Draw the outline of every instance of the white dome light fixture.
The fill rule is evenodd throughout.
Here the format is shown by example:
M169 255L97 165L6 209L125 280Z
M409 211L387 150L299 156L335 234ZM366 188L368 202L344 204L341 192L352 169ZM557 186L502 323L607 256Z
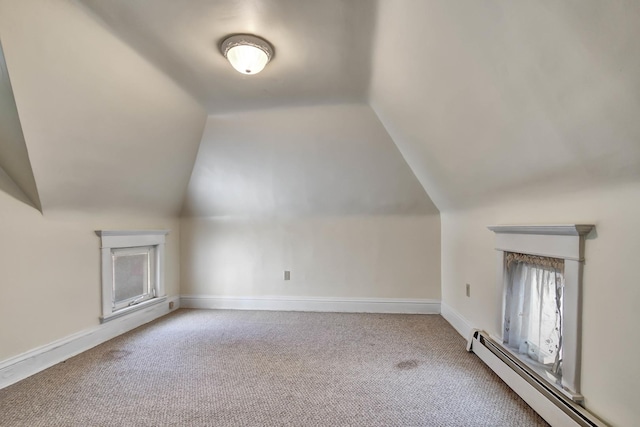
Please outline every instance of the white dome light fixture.
M264 39L252 35L244 34L239 35L234 35L227 38L221 44L221 52L234 68L240 73L249 75L256 74L263 70L266 65L272 58L274 51L272 46Z

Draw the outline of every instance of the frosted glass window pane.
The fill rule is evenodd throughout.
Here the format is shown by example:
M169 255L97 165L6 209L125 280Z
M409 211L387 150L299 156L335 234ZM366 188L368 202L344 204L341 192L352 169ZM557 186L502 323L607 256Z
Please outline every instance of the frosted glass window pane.
M149 253L139 253L138 254L114 255L114 303L134 298L149 293L148 266Z

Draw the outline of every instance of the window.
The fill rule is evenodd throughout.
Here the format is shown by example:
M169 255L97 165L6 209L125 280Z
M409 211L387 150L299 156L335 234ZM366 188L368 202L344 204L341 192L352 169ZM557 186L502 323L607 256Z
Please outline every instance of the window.
M514 352L518 354L538 372L554 382L561 383L562 369L562 329L564 274L564 261L556 258L534 256L509 252L505 256L506 277L505 284L505 302L503 328L503 343Z
M531 226L494 226L488 228L496 233L496 249L498 253L498 282L501 290L503 310L501 328L503 346L535 370L543 381L558 388L575 401L581 402L580 388L581 312L580 308L585 238L594 229L593 225L571 225Z
M112 306L114 310L118 310L122 308L134 305L152 298L155 296L155 280L152 267L155 251L155 247L151 246L141 247L117 249L112 249L113 279Z
M158 303L165 300L163 271L164 257L164 246L167 230L129 231L103 231L95 231L101 239L102 278L102 305L103 311L101 319L104 322L133 312L152 304Z

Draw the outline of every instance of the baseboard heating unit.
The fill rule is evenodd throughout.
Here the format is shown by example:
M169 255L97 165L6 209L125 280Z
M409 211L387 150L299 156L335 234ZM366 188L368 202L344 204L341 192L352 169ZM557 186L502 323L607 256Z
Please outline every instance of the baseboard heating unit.
M531 369L515 357L500 344L491 338L486 332L474 330L468 344L468 350L473 352L530 406L553 427L607 427L607 424L600 420L566 395L561 391L550 385Z

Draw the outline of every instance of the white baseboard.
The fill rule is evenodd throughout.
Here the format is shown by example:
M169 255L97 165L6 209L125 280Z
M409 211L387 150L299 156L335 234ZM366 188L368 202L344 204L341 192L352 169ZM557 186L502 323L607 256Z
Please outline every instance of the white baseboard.
M309 297L239 297L196 295L182 295L180 299L182 308L214 309L254 310L297 311L386 313L421 314L440 314L440 301L428 299L361 298L331 298Z
M166 302L148 307L125 317L121 317L100 325L77 333L0 362L0 389L8 386L96 346L113 338L169 313L179 307L180 303L178 296L167 298ZM174 308L169 310L169 302L174 302Z
M466 339L469 339L474 328L471 325L465 318L447 304L443 302L441 304L441 314L443 318L453 326L456 331Z

